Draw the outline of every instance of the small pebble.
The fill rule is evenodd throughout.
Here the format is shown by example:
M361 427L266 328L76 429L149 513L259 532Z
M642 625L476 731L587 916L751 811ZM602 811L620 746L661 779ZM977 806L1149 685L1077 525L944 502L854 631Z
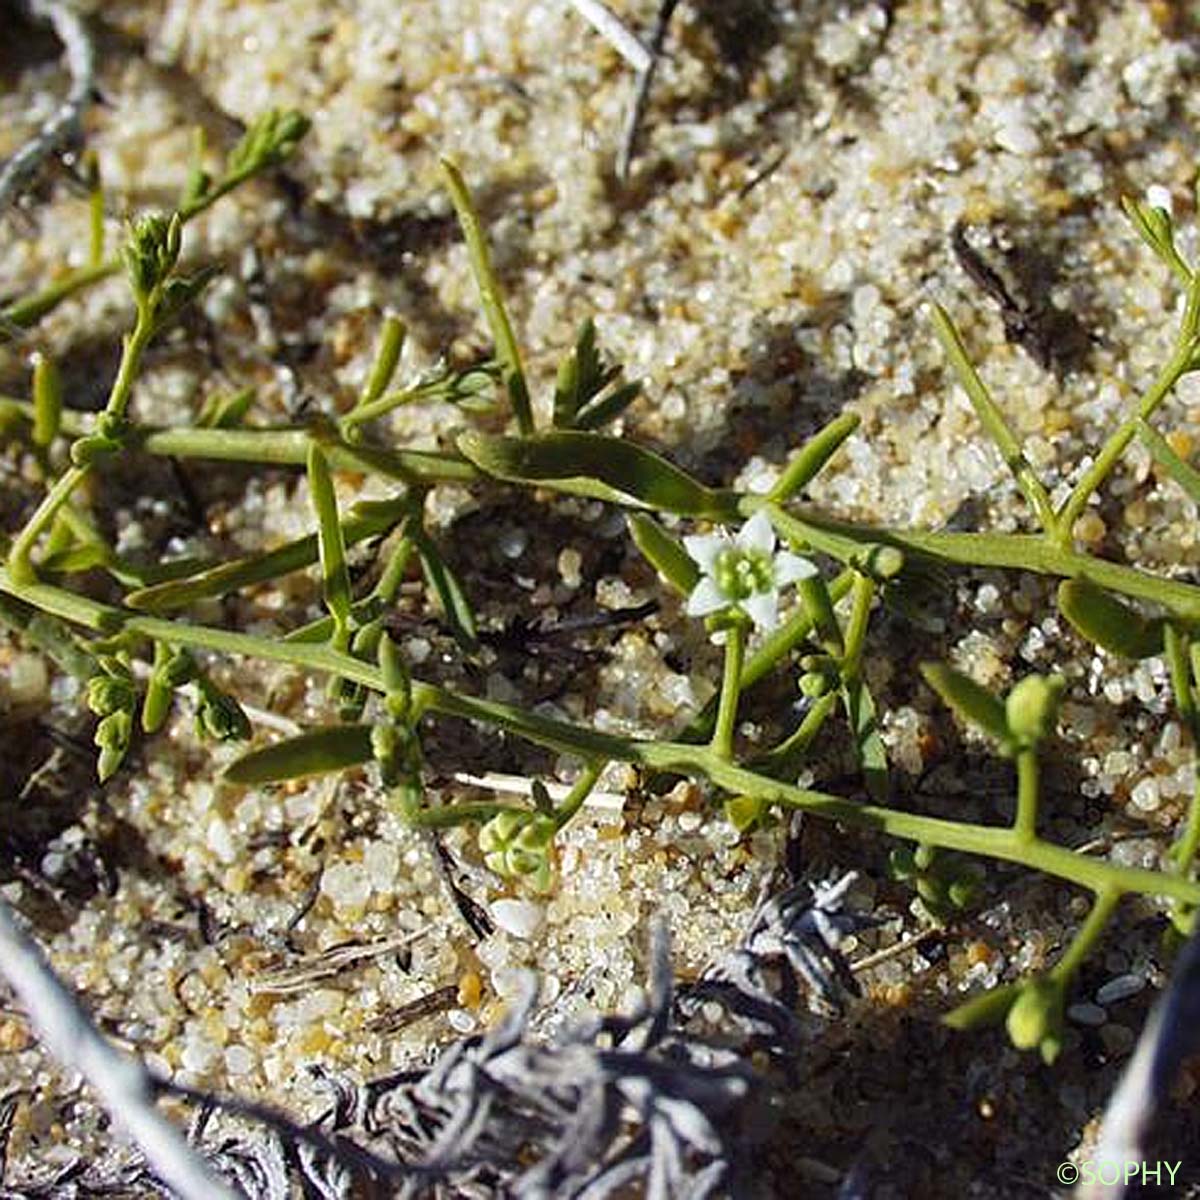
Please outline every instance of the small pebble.
M515 937L525 939L531 938L541 926L545 918L545 911L542 905L531 901L511 899L502 899L494 902L490 907L490 912L498 927Z
M1108 1014L1103 1008L1096 1004L1088 1002L1081 1002L1070 1006L1067 1010L1067 1017L1075 1023L1095 1028L1105 1025L1108 1019Z
M461 1008L454 1008L449 1010L447 1018L452 1028L460 1034L468 1034L475 1028L476 1020L472 1014Z
M1130 973L1113 978L1100 987L1095 994L1096 1003L1103 1006L1114 1004L1132 997L1144 989L1146 985L1144 977Z

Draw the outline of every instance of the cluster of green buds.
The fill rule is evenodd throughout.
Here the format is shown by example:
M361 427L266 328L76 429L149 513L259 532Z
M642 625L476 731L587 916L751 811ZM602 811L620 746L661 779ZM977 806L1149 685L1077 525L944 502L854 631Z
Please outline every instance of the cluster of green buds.
M940 924L976 904L982 892L983 872L977 863L958 855L944 853L929 845L918 845L915 849L907 846L894 848L889 855L889 871L894 879L910 883L915 889L921 906L928 915Z
M369 735L372 754L380 769L382 780L403 813L410 818L416 814L422 793L421 772L423 758L416 728L417 713L413 701L411 675L393 640L385 633L381 633L378 645L378 659L384 683L384 707L387 719L371 726Z
M88 708L100 719L92 740L99 750L97 771L100 782L104 782L114 774L128 751L133 729L133 715L137 702L137 691L128 666L119 658L107 655L96 658L101 671L87 680L86 691Z
M551 852L558 825L554 817L542 811L512 809L496 815L479 830L478 843L487 867L506 879L523 882L539 893L548 890L552 875Z

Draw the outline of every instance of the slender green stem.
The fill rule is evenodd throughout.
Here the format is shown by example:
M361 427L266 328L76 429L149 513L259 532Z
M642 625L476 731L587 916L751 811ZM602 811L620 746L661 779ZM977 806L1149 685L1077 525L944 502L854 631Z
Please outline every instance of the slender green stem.
M528 811L517 805L489 802L479 802L430 807L405 807L406 818L416 826L429 829L439 829L452 828L468 822L483 823L505 812L523 812Z
M841 669L843 683L849 685L857 680L861 667L870 615L876 588L875 581L864 575L857 575L853 584L851 613L844 632L844 652Z
M73 466L63 473L54 483L19 533L14 537L8 558L10 568L15 576L27 581L32 579L35 573L32 564L32 552L42 534L52 523L58 513L68 502L73 493L90 471L90 466Z
M587 763L565 797L554 811L555 826L561 830L578 812L595 786L602 772L607 765L607 761L596 760Z
M1058 513L1058 540L1060 544L1069 544L1074 523L1082 513L1094 491L1103 483L1138 432L1141 423L1146 422L1175 386L1183 375L1193 368L1197 349L1197 334L1200 329L1200 272L1192 275L1188 288L1185 311L1174 352L1141 399L1136 409L1107 440L1092 465L1079 481Z
M1036 831L1039 797L1039 775L1036 749L1024 748L1017 752L1016 759L1018 782L1017 804L1013 830L1018 839L1031 841L1036 838Z
M879 543L946 562L971 567L1002 567L1064 578L1083 576L1109 590L1162 605L1188 621L1200 622L1200 588L1176 580L1166 579L1048 542L1042 535L1025 535L894 530L849 524L811 511L779 513L777 524L791 538L847 562L861 556L864 546Z
M11 329L27 329L65 300L102 280L120 272L122 264L115 258L97 264L93 264L70 271L53 284L33 295L17 301L0 311L0 342L8 340L11 335L5 331Z
M1112 917L1123 896L1123 890L1115 883L1102 886L1096 890L1095 900L1087 918L1074 937L1068 949L1049 973L1050 977L1061 983L1067 982L1091 953Z
M702 775L724 791L809 812L815 816L933 846L1014 862L1097 891L1111 887L1126 892L1165 896L1200 906L1200 884L1173 874L1118 865L1041 841L1018 838L1013 830L927 817L792 786L721 758L710 747L625 738L580 727L494 701L463 696L436 685L413 680L413 703L423 711L462 718L500 728L533 743L591 761L604 759L636 763L653 770ZM171 645L211 650L279 662L346 677L379 692L384 688L378 667L324 646L282 641L143 616L41 583L22 584L0 567L0 590L57 617L109 635L122 634L164 641Z
M731 759L733 754L733 740L741 688L741 680L746 639L746 629L743 620L734 620L727 626L723 675L716 720L710 744L713 753L723 759Z
M518 347L503 301L498 280L493 269L489 250L483 234L478 214L461 174L451 161L442 158L443 176L467 244L468 252L483 308L490 327L503 377L520 433L527 436L534 432L533 414Z
M938 303L931 306L935 332L982 425L997 447L1044 531L1052 536L1059 523L1048 495L971 361L959 334L948 313Z
M837 691L830 691L815 700L796 729L787 737L751 764L756 771L777 778L785 778L796 771L804 760L810 746L838 703L839 695Z

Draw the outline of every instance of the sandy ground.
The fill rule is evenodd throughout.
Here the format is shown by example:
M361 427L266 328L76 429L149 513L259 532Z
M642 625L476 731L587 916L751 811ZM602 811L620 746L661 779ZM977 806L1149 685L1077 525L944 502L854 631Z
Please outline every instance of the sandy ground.
M488 346L460 238L436 172L438 154L455 156L476 193L539 405L547 407L555 368L584 316L646 392L623 427L713 483L768 488L798 442L845 406L863 425L813 494L839 516L905 525L1016 529L1020 498L944 368L924 311L930 298L946 305L1052 493L1063 494L1078 463L1168 354L1177 290L1120 217L1119 196L1165 186L1193 251L1197 25L1183 2L684 2L674 16L628 181L613 172L634 74L565 3L480 1L95 4L99 95L86 126L107 186L110 232L144 206L167 206L184 180L194 125L219 149L266 106L299 107L314 128L284 172L233 195L186 231L186 257L225 268L184 330L153 351L134 401L142 419L170 423L213 391L253 382L259 421L345 410L365 376L381 314L396 311L411 331L402 369L415 373L445 352L465 362ZM546 1022L635 1003L643 978L647 922L665 914L684 977L734 942L762 885L788 853L806 880L860 871L856 902L883 923L846 948L851 960L921 929L876 840L808 824L739 841L696 789L584 815L567 839L558 884L533 930L474 936L457 915L426 846L387 811L368 776L274 793L235 788L215 776L235 751L200 744L183 712L102 789L71 740L91 737L72 685L6 642L3 885L108 1030L185 1083L255 1096L311 1116L326 1097L312 1064L357 1080L427 1060L432 1049L496 1019L525 964L540 969ZM831 1195L854 1162L871 1162L870 1196L1047 1196L1056 1164L1079 1147L1112 1087L1165 971L1154 908L1130 904L1084 975L1078 1000L1130 973L1151 986L1071 1028L1060 1063L1047 1070L994 1034L950 1035L935 1019L966 991L1051 961L1082 913L1070 890L1017 871L993 869L981 911L863 977L866 999L838 1021L819 1023L762 1179L765 1193ZM1114 833L1124 862L1155 864L1182 814L1191 769L1159 662L1130 669L1089 655L1054 617L1049 583L974 571L956 577L920 629L880 612L867 674L880 697L901 794L917 809L990 818L1003 811L1009 779L916 681L916 661L944 656L998 689L1029 669L1064 671L1073 682L1048 787L1055 832L1070 844ZM662 599L656 616L595 643L580 666L497 651L469 685L619 731L659 733L711 694L718 653L660 588L601 505L442 491L433 502L441 540L496 630L514 616L571 616ZM122 551L240 553L310 529L305 487L289 473L186 467L190 497L161 463L106 479L96 506ZM15 1008L0 1017L3 1093L23 1093L8 1155L10 1184L114 1144L78 1083L46 1062ZM1199 558L1193 503L1134 452L1080 531L1103 554L1189 578ZM0 388L23 393L33 347L59 355L73 406L102 405L129 309L119 280L57 310L25 343L0 348ZM85 253L85 204L53 174L0 228L0 291L17 296ZM0 60L0 155L10 154L51 110L64 84L54 42L6 8ZM244 662L217 668L241 696L286 724L329 717L321 681ZM192 615L270 634L319 611L316 582L306 575ZM454 771L561 774L561 764L459 729L431 754L446 796ZM412 585L401 602L405 652L451 682L468 678ZM1020 345L951 246L954 227L1002 274L1030 320ZM260 981L350 939L373 948L355 968L273 992ZM405 410L393 435L412 447L447 446L464 417L445 405ZM447 840L461 886L485 906L501 895L462 831ZM29 462L6 450L2 510L10 531L32 496ZM1163 427L1200 438L1200 392L1186 380L1164 410ZM781 691L749 708L743 737L768 741L789 698ZM393 1032L386 1014L447 987L443 1010ZM849 788L847 748L837 741L807 777ZM611 6L639 32L653 24L652 5L633 0ZM1184 1098L1167 1125L1195 1134Z

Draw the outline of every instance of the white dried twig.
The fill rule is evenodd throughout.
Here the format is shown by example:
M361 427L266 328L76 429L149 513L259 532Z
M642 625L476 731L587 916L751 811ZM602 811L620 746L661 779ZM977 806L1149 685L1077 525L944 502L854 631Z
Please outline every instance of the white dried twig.
M1142 1163L1146 1157L1145 1144L1152 1131L1155 1118L1176 1079L1182 1063L1200 1050L1200 933L1193 933L1178 955L1170 984L1148 1019L1131 1058L1105 1111L1098 1145L1090 1158L1096 1162ZM1074 1193L1078 1200L1120 1200L1127 1190L1127 1180L1108 1183L1098 1180L1080 1183Z
M630 32L613 12L599 0L568 0L571 5L617 52L637 73L642 74L649 70L653 61L652 55L637 37Z
M648 62L645 68L639 71L635 92L629 111L615 166L617 178L623 181L627 178L636 147L636 143L670 22L679 0L660 0L654 29L652 35Z
M62 1064L80 1073L96 1092L105 1108L136 1142L156 1175L185 1200L239 1200L239 1195L197 1155L180 1131L155 1108L156 1081L140 1062L109 1044L71 991L53 971L37 944L21 929L8 905L0 898L0 971L19 997L42 1041Z
M82 115L93 92L95 60L93 44L84 20L78 11L65 0L33 0L31 10L35 16L48 20L63 46L63 57L72 81L67 96L50 120L6 161L0 171L0 212L9 205L25 188L43 161L69 144L80 132Z

